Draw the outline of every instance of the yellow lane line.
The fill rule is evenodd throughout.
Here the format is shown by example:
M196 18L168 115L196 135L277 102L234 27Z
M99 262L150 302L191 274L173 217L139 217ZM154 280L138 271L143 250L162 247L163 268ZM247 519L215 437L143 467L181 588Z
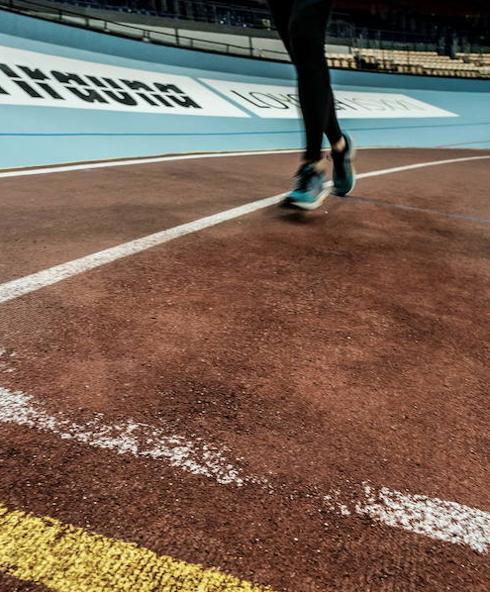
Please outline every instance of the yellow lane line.
M270 588L257 586L215 569L174 559L168 556L161 556L135 544L111 539L47 517L39 517L20 511L12 511L0 504L0 571L20 579L41 584L57 592L273 592Z

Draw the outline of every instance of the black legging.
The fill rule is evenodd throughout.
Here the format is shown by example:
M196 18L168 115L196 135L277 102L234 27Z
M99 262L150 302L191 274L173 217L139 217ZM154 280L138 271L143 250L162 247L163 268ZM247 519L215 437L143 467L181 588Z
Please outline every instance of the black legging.
M297 70L299 98L304 121L306 136L306 151L304 157L305 161L316 161L321 159L322 140L324 131L331 145L335 144L343 137L336 117L333 95L330 82L330 75L325 55L325 41L326 29L333 0L268 0L275 25Z

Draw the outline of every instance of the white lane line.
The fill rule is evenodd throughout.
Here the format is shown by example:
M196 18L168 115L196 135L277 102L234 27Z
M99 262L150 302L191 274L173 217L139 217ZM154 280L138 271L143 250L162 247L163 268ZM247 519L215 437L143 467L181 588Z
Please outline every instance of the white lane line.
M368 483L363 483L361 496L355 501L348 500L337 491L325 496L326 505L333 512L344 517L353 515L366 516L385 525L446 542L468 546L479 554L486 554L490 548L490 513L454 502L418 495L409 494L383 487L377 488Z
M372 177L389 174L413 170L428 167L450 164L462 162L490 159L490 155L480 155L482 156L465 157L428 162L418 163L407 165L369 172L358 175L358 179Z
M101 251L88 255L0 285L0 304L37 290L128 256L133 255L183 236L202 230L278 203L284 195L278 195L254 202L162 231Z
M16 167L11 170L4 170L0 169L0 178L6 178L50 174L106 168L152 164L171 161L220 158L247 156L278 155L285 154L297 154L303 151L300 149L278 149L274 150L266 150L227 152L191 153L160 156L107 160L98 162L96 161L88 161L77 163L69 163L30 168L22 167ZM377 146L373 147L360 147L356 150L378 150L389 149L390 147ZM438 150L444 147L437 147Z
M118 454L130 454L136 457L165 462L187 472L213 479L220 484L240 487L246 484L252 484L266 490L270 494L275 493L274 487L268 479L247 474L228 460L231 454L228 448L208 445L200 438L189 439L173 434L169 428L154 427L129 420L116 424L107 423L102 413L95 414L83 422L75 422L59 413L50 415L29 395L0 387L0 423L20 425L52 434L63 440L74 440L94 448L110 450ZM332 513L342 517L357 515L366 517L389 526L450 543L468 546L479 553L484 554L490 550L490 513L450 501L405 493L383 487L377 488L367 482L357 486L349 485L345 492L332 491L320 498L320 502ZM279 486L277 495L285 489Z
M0 304L14 299L37 290L128 256L133 255L183 236L205 229L279 203L286 194L280 194L253 202L162 231L52 267L42 271L10 281L0 285ZM490 159L490 155L427 162L390 168L359 174L358 179L374 177L427 167L486 159Z
M12 392L0 386L0 423L9 423L23 426L54 434L64 440L74 440L95 448L109 449L119 454L131 454L138 457L156 460L164 459L171 465L193 474L214 478L219 484L232 484L239 486L252 479L243 477L240 469L226 461L227 449L208 445L199 438L194 438L190 441L179 435L174 434L168 429L152 427L146 424L136 423L130 420L112 425L105 422L103 414L96 414L84 423L74 422L60 414L50 415L38 405L34 403L32 397L21 392Z
M283 150L272 150L236 152L199 153L183 154L142 158L132 158L121 160L111 160L99 162L84 162L76 164L67 164L57 165L27 169L21 168L5 171L0 170L0 178L7 178L27 176L51 174L107 168L126 166L124 167L175 161L236 157L251 156L293 154L302 153L301 149L285 149ZM482 155L473 157L465 157L462 159L453 159L446 161L448 163L474 159L489 158L489 156ZM381 147L361 147L356 150L383 150L390 149L390 147ZM393 150L398 150L401 148L396 148ZM441 160L441 165L445 162ZM414 165L415 168L420 165Z
M242 156L250 156L273 155L295 153L302 152L296 148L288 150L233 152L203 153L197 153L141 158L134 158L119 160L96 162L87 162L76 164L67 164L56 166L51 166L29 169L22 169L0 172L0 178L6 178L59 173L106 168L151 164L172 161L203 159L222 158Z

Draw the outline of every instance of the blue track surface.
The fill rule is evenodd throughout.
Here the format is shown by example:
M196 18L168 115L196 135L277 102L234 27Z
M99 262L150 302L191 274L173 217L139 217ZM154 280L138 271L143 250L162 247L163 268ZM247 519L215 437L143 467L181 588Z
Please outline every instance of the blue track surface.
M300 119L279 118L267 119L246 111L243 117L233 117L182 115L7 104L0 103L0 168L180 152L300 148L304 142ZM40 63L50 68L50 55L158 73L241 82L290 86L295 83L292 66L156 46L59 25L21 16L0 12L0 46L37 52ZM333 75L335 91L351 91L397 93L420 100L458 115L458 117L413 119L344 119L343 124L354 136L360 146L455 147L490 148L490 81L436 79L406 76L336 71Z

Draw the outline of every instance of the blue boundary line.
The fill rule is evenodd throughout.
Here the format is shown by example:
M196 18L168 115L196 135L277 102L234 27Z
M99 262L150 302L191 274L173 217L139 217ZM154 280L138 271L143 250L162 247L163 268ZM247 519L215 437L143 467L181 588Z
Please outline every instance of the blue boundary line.
M302 130L298 130L282 131L276 131L232 132L146 132L71 132L39 132L0 133L0 137L26 137L39 136L43 137L58 136L143 136L154 136L158 137L171 136L240 136L246 135L297 134Z
M61 137L91 137L95 136L112 137L118 137L122 136L127 137L173 137L206 136L241 136L295 134L303 132L301 128L294 130L285 130L283 131L271 130L220 132L0 132L0 137L48 137L52 136ZM349 130L354 132L375 131L398 130L423 129L460 127L470 127L486 125L490 125L490 121L486 122L437 125L417 125L395 126L357 127L348 126Z

